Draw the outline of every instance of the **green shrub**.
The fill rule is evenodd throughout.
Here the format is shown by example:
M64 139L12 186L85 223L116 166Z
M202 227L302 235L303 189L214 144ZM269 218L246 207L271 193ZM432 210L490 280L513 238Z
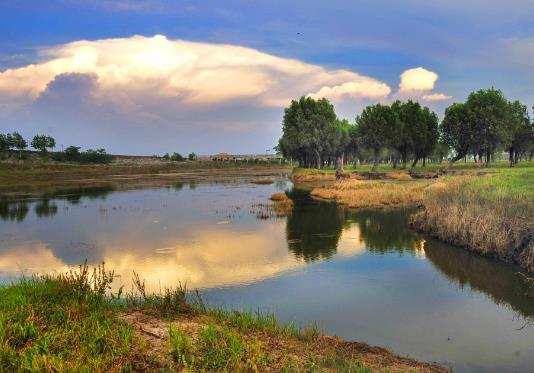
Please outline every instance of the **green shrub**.
M83 163L109 163L113 160L113 156L109 154L103 149L93 150L94 149L89 149L85 152L81 153L80 158L80 162Z

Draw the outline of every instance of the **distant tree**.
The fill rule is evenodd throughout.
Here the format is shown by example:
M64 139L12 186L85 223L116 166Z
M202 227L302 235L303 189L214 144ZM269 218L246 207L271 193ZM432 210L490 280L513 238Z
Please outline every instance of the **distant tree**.
M176 152L175 152L171 155L170 160L173 161L184 161L184 157L180 154Z
M74 146L70 146L65 149L64 154L65 152L65 160L73 162L76 162L80 160L81 155L80 151L80 147Z
M394 132L391 139L391 147L397 151L402 163L402 168L405 168L409 158L415 154L415 141L423 141L424 136L421 132L422 124L424 120L420 104L411 100L404 102L396 100L391 106L398 119L395 126Z
M507 125L509 106L508 102L500 90L492 89L480 90L469 95L466 104L470 114L470 125L474 136L472 146L476 147L476 151L480 160L482 155L485 155L486 161L486 165L490 160L492 155L499 146L504 146L511 141L511 134Z
M0 152L3 154L7 153L9 151L11 144L10 135L2 134L0 134Z
M46 153L48 148L52 149L55 147L56 143L55 144L55 139L50 136L44 135L37 135L32 139L31 146L35 149L41 151L41 153Z
M107 153L104 149L99 149L95 150L91 149L88 149L88 150L80 154L80 162L85 163L108 163L112 161L113 157L112 155Z
M165 153L162 157L162 159L167 160L167 161L170 160L170 156L169 153Z
M391 145L394 132L397 122L397 118L394 111L387 105L376 104L376 105L367 106L363 111L356 119L358 137L363 147L370 149L373 153L374 161L372 169L375 173L378 169L381 151Z
M329 144L331 148L330 153L335 157L336 161L336 174L339 175L344 173L344 166L345 154L351 150L351 136L350 131L354 126L352 125L345 119L342 120L336 119L334 123L334 131L331 131L331 137L329 140Z
M19 158L22 158L22 151L27 148L27 143L25 139L17 132L13 132L11 136L11 146L19 151Z
M439 138L438 125L438 119L437 115L426 107L422 109L423 124L422 129L424 135L422 141L415 143L415 153L414 162L412 167L416 165L418 160L422 158L424 167L426 163L426 158L430 156L433 152L435 148Z
M518 101L509 102L509 107L508 129L510 132L508 147L510 167L513 167L518 162L520 154L529 150L531 143L534 130L533 125L530 120L527 107Z
M471 114L466 104L460 103L455 103L445 109L445 115L440 127L442 135L442 141L455 152L455 156L450 160L451 164L463 158L473 150L475 145L475 135L473 126L471 124Z
M192 161L197 159L197 155L193 152L192 152L188 154L188 158L191 162Z
M434 158L438 160L439 163L442 163L444 159L446 159L450 151L450 148L444 140L440 138L438 141L434 150Z

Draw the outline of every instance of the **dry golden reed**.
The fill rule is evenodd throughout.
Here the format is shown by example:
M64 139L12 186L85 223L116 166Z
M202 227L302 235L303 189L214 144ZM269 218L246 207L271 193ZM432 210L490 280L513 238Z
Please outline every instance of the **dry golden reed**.
M337 181L331 188L316 188L312 190L311 195L316 198L330 200L334 200L351 208L374 208L397 207L403 207L414 206L422 202L424 188L429 184L426 182L400 183L384 181L364 181L352 179Z
M471 188L467 185L474 179L465 176L448 178L443 182L438 182L426 188L422 202L424 208L412 217L412 224L417 228L447 242L467 248L471 251L486 255L496 256L504 260L518 263L529 271L534 271L534 242L532 238L533 224L518 213L525 202L511 195L497 193L488 198L480 188Z

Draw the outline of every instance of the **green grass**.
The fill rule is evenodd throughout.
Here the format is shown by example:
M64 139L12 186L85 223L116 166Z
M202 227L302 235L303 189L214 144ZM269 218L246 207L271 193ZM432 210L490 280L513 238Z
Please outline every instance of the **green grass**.
M182 286L162 291L162 294L146 294L143 282L135 275L136 292L123 296L122 290L115 294L109 293L114 274L105 270L103 265L92 269L83 264L79 270L67 273L23 279L9 286L0 286L0 372L74 372L173 371L184 369L188 372L212 371L231 372L259 372L267 370L289 372L355 372L362 373L372 371L361 361L366 358L356 350L339 348L341 342L329 342L320 338L321 334L316 325L300 329L291 324L279 324L273 314L249 311L240 312L206 306L197 294L188 292ZM122 314L140 314L168 327L168 335L159 349L137 331L145 326L143 320L126 322ZM384 350L389 364L397 364L402 367L405 362ZM381 361L374 356L370 361Z
M0 287L0 371L110 371L118 371L131 368L132 355L131 346L133 341L130 327L116 318L117 307L105 299L100 288L91 287L88 282L79 277L60 276L26 279L7 287Z
M456 171L461 171L504 172L525 169L529 169L534 170L534 162L519 162L514 168L510 168L508 161L497 161L489 163L487 167L482 163L476 163L472 161L465 162L457 162L450 167L447 162L439 163L427 163L425 167L421 164L417 164L413 171L436 171L445 168ZM325 167L321 170L315 169L295 168L292 172L298 175L303 174L326 173L326 174L335 173L335 169L334 165L329 167ZM372 168L372 164L362 164L357 166L347 165L344 168L345 172L370 172ZM408 172L411 168L408 166L405 170L398 166L394 169L391 163L387 164L380 164L378 168L378 172Z

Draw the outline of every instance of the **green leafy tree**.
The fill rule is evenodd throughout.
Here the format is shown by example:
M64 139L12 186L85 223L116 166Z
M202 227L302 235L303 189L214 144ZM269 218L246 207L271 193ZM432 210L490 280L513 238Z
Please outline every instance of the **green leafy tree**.
M173 161L184 161L184 157L180 154L176 152L175 152L171 155L170 160Z
M467 105L462 103L455 103L445 109L445 115L440 127L442 135L442 140L448 147L454 151L455 155L451 160L451 164L467 156L475 147L475 136L474 129L472 125L471 114Z
M492 88L485 90L480 90L469 95L466 104L470 113L470 124L472 128L472 132L474 136L472 146L475 146L480 159L485 154L487 165L492 155L499 146L504 146L511 141L511 134L507 122L509 110L509 104L501 91Z
M50 136L44 135L37 135L32 139L31 146L35 149L41 151L42 154L47 153L48 148L52 149L55 147L56 143L55 144L55 139Z
M370 149L373 153L374 161L372 169L375 173L378 169L381 151L391 145L393 136L397 123L397 117L394 111L387 105L376 104L376 105L367 106L363 111L356 119L358 137L363 147Z
M192 152L188 154L188 160L193 161L197 159L197 155L193 152Z
M426 107L425 106L422 110L423 123L422 127L423 135L422 141L415 143L415 157L413 165L414 167L416 165L418 160L421 159L423 160L423 166L425 166L427 157L429 157L433 152L435 148L439 138L438 125L438 119L437 115Z
M81 156L80 147L74 146L70 146L65 149L64 154L65 152L65 160L73 162L76 162L80 160Z
M0 134L0 152L4 154L8 152L10 148L11 141L9 137L12 135Z
M112 161L113 157L112 155L107 153L104 149L99 149L95 150L91 149L88 149L88 150L80 154L80 161L83 163L109 163Z
M423 120L421 108L419 104L410 100L403 102L396 100L391 107L397 116L398 120L395 127L391 140L391 147L397 151L402 162L402 168L405 168L409 158L415 153L415 141L422 141L422 135L419 139Z
M288 108L284 109L283 128L283 134L279 141L277 149L287 158L298 159L300 167L313 167L322 168L323 162L325 158L333 148L332 142L336 137L336 129L334 125L337 118L332 104L325 98L317 100L309 97L302 97L298 100L293 100Z
M167 161L170 160L170 156L169 153L165 153L162 157L162 159L167 160Z
M13 132L11 136L11 146L19 151L19 158L22 158L22 151L27 148L27 143L25 139L17 132Z
M509 102L509 109L508 129L510 132L508 148L510 165L512 168L518 161L520 155L528 150L531 144L534 130L533 125L530 120L527 107L518 101Z

